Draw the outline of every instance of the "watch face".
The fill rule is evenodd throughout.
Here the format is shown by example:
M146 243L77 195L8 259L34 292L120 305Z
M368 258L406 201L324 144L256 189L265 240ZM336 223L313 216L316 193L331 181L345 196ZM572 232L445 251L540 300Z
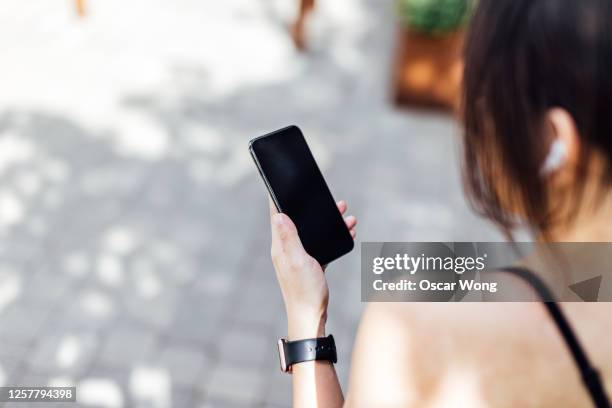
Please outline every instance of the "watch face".
M285 354L284 349L284 341L286 341L282 338L280 338L277 343L278 347L279 356L280 364L280 368L282 372L288 372L288 368L286 364Z

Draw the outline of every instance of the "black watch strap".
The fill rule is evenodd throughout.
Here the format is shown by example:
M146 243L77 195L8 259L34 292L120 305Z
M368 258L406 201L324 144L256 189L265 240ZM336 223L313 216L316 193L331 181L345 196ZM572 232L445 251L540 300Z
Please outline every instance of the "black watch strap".
M337 356L335 342L331 334L326 337L292 341L288 341L284 339L279 339L279 352L282 371L286 372L290 371L293 364L307 361L320 360L329 361L333 363L337 363Z

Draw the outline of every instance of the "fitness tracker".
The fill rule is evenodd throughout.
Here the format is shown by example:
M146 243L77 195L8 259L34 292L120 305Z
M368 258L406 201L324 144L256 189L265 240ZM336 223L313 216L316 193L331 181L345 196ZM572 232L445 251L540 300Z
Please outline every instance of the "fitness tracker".
M292 365L297 363L309 361L320 360L329 361L333 363L337 363L337 358L335 342L332 334L325 337L291 341L282 338L278 340L278 347L281 372L291 372Z

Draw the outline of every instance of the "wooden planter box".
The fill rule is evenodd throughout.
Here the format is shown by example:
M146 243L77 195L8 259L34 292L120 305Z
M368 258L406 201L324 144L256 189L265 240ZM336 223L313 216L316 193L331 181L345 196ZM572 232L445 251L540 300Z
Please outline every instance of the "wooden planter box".
M462 53L464 34L460 32L439 36L431 36L417 33L405 28L399 29L393 72L393 97L396 104L401 105L413 105L425 107L433 107L454 110L458 108L460 100L460 90L463 65L462 60Z

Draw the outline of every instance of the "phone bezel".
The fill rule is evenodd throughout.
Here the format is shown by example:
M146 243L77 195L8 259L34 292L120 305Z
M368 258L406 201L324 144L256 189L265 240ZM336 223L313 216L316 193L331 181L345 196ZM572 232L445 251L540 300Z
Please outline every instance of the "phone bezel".
M282 212L280 206L273 190L271 187L269 182L262 169L258 159L256 153L253 149L252 143L254 140L249 143L249 150L252 158L257 168L259 173L265 184L271 198L278 212Z

